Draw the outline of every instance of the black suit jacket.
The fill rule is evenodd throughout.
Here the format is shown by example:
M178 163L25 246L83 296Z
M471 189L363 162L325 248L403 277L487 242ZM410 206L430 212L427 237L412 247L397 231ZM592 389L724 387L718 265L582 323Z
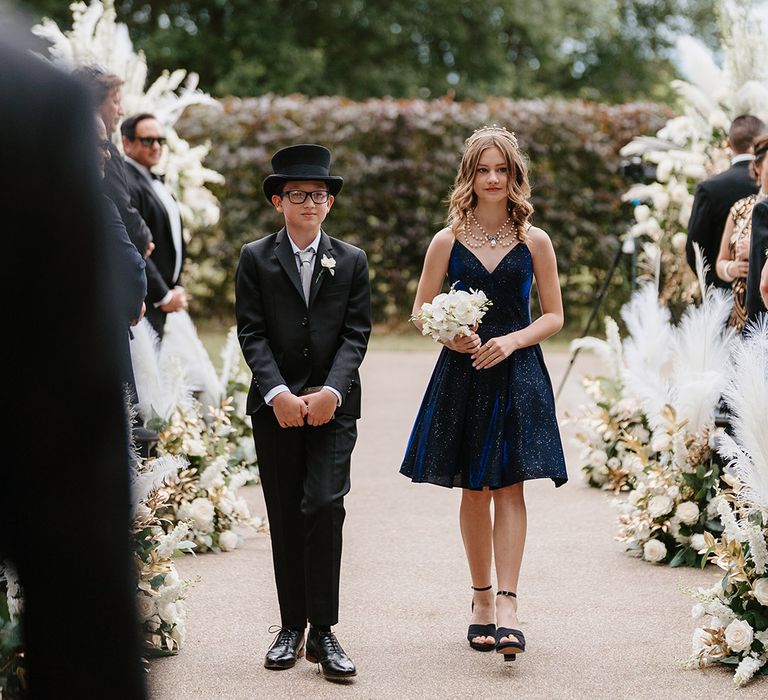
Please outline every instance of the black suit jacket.
M186 252L186 246L182 235L182 266L178 277L173 278L176 261L176 251L173 240L170 220L167 210L154 191L146 176L130 163L126 161L125 169L131 201L150 229L156 246L148 260L148 288L147 301L148 305L158 302L179 282Z
M11 418L4 421L5 462L0 469L0 559L8 557L15 563L25 592L24 639L30 698L76 697L85 700L107 698L137 700L145 697L144 672L140 664L134 569L129 547L129 487L125 405L117 369L117 348L126 331L114 302L120 292L103 214L101 184L98 176L94 114L83 87L39 59L5 47L0 36L0 196L3 206L3 233L7 244L2 295L7 302L22 298L28 312L13 314L14 341L6 344L6 363L24 388L13 395ZM62 522L88 513L90 546L50 546L51 521ZM109 624L100 629L100 642L89 649L86 669L81 644L73 644L73 632L83 627L83 610L109 610ZM83 586L83 580L98 580L97 586Z
M757 185L749 173L749 162L743 161L733 165L727 170L699 183L696 189L688 226L688 236L686 244L686 258L691 269L695 271L695 257L693 242L699 243L709 268L706 277L707 284L730 289L730 284L719 279L714 270L725 225L730 209L735 202L758 191Z
M114 144L110 144L110 159L105 165L104 190L106 194L116 205L128 233L130 239L143 257L148 245L152 240L152 234L144 220L131 202L125 170L125 163L121 154Z
M749 269L747 279L746 302L747 315L749 320L754 320L759 313L766 310L761 298L759 289L762 270L766 262L766 254L768 250L768 200L763 200L753 207L749 264Z
M295 394L305 387L328 385L338 390L343 399L337 413L360 417L361 390L358 369L364 357L371 328L370 287L366 255L362 250L322 233L313 271L309 307L305 302L296 261L287 232L284 228L279 232L243 246L236 275L236 312L239 338L244 356L253 376L247 403L247 414L254 414L264 406L263 396L276 386L284 383ZM320 262L323 255L336 259L335 275L322 267Z

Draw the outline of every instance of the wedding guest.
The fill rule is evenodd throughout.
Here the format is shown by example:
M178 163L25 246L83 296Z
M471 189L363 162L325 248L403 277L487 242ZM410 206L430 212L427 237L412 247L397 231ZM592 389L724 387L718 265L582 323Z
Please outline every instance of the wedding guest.
M768 255L768 199L764 199L753 208L752 231L749 259L749 268L747 280L746 305L748 320L754 320L761 312L765 312L768 307L768 290L766 286L768 282L766 259ZM768 165L763 169L768 171Z
M742 115L735 118L730 126L727 144L733 154L730 168L700 183L696 189L688 226L688 236L686 246L686 257L691 270L696 270L694 247L694 242L700 246L709 269L706 274L707 284L726 288L730 286L716 275L713 262L717 257L728 213L735 202L757 192L757 187L750 175L749 166L752 160L751 145L755 138L765 131L765 124L758 118L751 115Z
M110 244L115 248L115 259L118 265L116 278L121 294L118 303L118 309L124 329L123 340L120 344L120 370L123 384L127 386L133 403L138 402L138 397L132 365L130 347L130 326L136 325L144 315L145 309L144 299L147 291L147 284L145 270L146 266L145 261L130 240L117 207L105 193L104 198L106 226ZM103 182L106 164L111 157L106 127L101 117L97 114L95 119L97 142L99 171Z
M558 487L568 480L558 427L552 389L539 343L559 331L563 324L563 310L554 249L547 233L529 223L533 211L526 165L515 136L504 128L495 126L478 129L467 141L449 203L448 226L437 233L428 248L413 308L414 316L441 291L446 279L459 290L482 290L492 303L476 332L445 341L415 421L400 472L415 481L462 489L459 518L474 595L467 639L472 650L501 652L506 661L525 651L526 641L518 623L517 590L526 536L527 520L523 485L526 480L548 478ZM535 278L542 314L531 323L529 308L531 286ZM494 602L490 572L494 560L498 588Z
M143 257L147 258L154 248L151 231L131 202L125 172L124 160L118 149L110 140L109 148L110 157L105 166L104 189L107 195L116 205L131 240ZM124 82L122 78L106 71L98 66L91 65L78 67L72 74L86 85L92 97L95 107L104 122L108 136L111 139L125 113L122 106L122 86ZM149 261L147 273L151 279L154 275L154 266Z
M768 152L768 134L756 137L753 147L753 159L749 169L760 187L758 192L736 202L731 208L724 230L716 263L716 271L720 280L731 283L733 292L733 307L728 325L739 331L743 330L748 318L747 299L747 279L750 261L750 243L754 206L768 195L768 160L765 156ZM759 275L760 267L759 263L754 275Z
M362 250L327 235L322 226L344 181L330 172L331 153L321 145L303 144L281 149L272 158L273 173L262 183L266 199L285 220L282 230L243 246L236 276L236 310L239 340L253 379L247 401L268 515L281 622L281 628L265 657L265 668L277 670L293 667L303 652L307 621L310 625L306 646L306 659L320 664L325 679L344 680L356 676L356 668L330 628L338 623L344 499L350 488L351 454L356 441L361 399L359 368L366 351L371 325L370 288L366 255Z
M155 247L151 258L154 268L158 274L148 279L147 318L159 337L163 337L167 315L187 308L186 290L179 284L186 253L182 222L179 206L160 175L152 171L162 158L165 139L162 128L155 117L147 112L128 117L121 125L122 140L126 158L126 173L132 203L140 213L152 232Z
M140 653L135 583L129 544L129 495L125 409L118 371L118 345L124 332L114 301L119 292L104 222L91 106L82 85L37 58L3 44L0 36L0 190L3 196L3 230L10 254L2 277L5 300L22 299L29 312L13 314L13 340L5 345L6 365L23 388L8 397L4 465L0 472L0 558L13 561L23 589L25 606L21 622L30 699L70 697L82 700L143 700L147 695ZM30 264L37 282L30 285Z

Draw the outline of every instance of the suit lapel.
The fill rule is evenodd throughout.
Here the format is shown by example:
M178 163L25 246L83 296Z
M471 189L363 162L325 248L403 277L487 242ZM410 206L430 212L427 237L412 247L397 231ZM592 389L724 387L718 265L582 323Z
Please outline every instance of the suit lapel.
M278 232L275 243L275 254L280 264L291 281L303 301L304 295L294 253L288 236L285 227Z
M321 236L315 260L312 281L310 288L310 297L308 307L311 307L326 277L330 275L330 272L321 266L321 260L323 256L332 257L332 247L330 237L323 231L321 231Z

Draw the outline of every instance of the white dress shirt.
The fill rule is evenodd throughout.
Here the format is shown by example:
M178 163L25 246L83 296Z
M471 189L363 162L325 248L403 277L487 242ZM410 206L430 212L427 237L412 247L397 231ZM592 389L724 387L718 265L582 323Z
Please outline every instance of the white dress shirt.
M740 154L732 157L731 161L731 165L734 165L740 162L749 161L753 161L755 157L753 154L746 153L744 154Z
M287 234L289 239L296 263L298 272L301 272L301 263L298 254L311 250L317 255L321 234L320 230L316 237L309 246L302 250L294 242L289 233ZM279 394L290 390L286 385L281 384L268 391L264 397L264 401L267 406L271 406L274 398ZM340 406L342 402L342 397L339 391L333 387L325 385L323 388L327 389L334 393L337 399L337 406Z

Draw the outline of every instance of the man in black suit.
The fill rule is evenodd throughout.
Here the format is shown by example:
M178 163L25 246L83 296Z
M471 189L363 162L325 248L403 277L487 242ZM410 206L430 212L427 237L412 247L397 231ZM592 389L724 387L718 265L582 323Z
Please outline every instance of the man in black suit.
M129 495L125 409L117 364L119 338L123 332L114 298L122 293L115 279L115 263L105 228L97 163L92 110L84 90L78 83L38 59L3 45L0 37L0 186L3 199L3 228L10 254L2 277L6 301L22 297L29 312L13 315L13 342L6 343L7 365L24 388L7 403L4 464L0 471L0 559L8 558L15 564L24 593L23 633L30 698L59 698L142 700L146 697L135 606L136 587L129 545ZM100 619L96 643L83 645L96 619ZM29 284L30 265L37 283Z
M325 677L334 681L356 675L355 666L340 646L330 628L338 622L339 582L344 511L343 499L350 487L350 456L356 440L356 422L360 414L361 391L358 370L365 353L370 332L370 289L366 256L362 250L328 236L321 227L344 180L330 174L330 151L318 145L299 145L280 150L272 159L274 173L263 182L266 198L284 218L286 224L279 232L243 246L236 276L236 311L240 344L253 378L246 409L252 417L254 438L270 526L274 566L282 626L265 659L266 669L291 668L303 651L306 622L311 623L306 648L306 659L320 663Z
M115 258L118 265L117 278L122 293L117 309L125 330L120 345L120 360L119 365L123 384L128 386L131 396L131 400L135 403L138 399L130 352L130 326L136 325L146 312L144 300L147 292L146 263L130 239L117 207L108 196L104 194L103 201L105 206L106 226L110 244L115 248ZM105 125L100 115L96 115L96 130L100 172L103 182L106 165L111 158L110 143Z
M747 278L746 305L747 316L748 320L755 320L759 313L766 311L766 306L761 294L761 287L762 279L765 275L766 256L768 255L768 200L763 200L755 205L753 209L749 261L749 269Z
M155 247L150 258L155 274L148 274L147 319L162 339L167 315L187 307L187 297L184 289L180 284L180 278L186 253L181 217L178 204L164 183L162 177L151 171L161 160L165 138L160 125L152 114L142 113L127 118L121 125L123 145L126 156L126 174L132 203L139 212L152 233Z
M765 130L765 124L756 117L749 115L742 115L733 120L729 130L728 145L734 154L729 169L702 182L697 185L688 226L688 236L686 244L686 258L691 269L695 271L695 254L693 244L697 243L701 248L709 268L706 275L706 284L730 289L730 284L719 279L715 273L714 269L726 220L731 207L737 201L757 192L757 187L749 172L749 165L754 157L749 153L753 139Z
M116 206L130 238L142 256L146 258L150 255L154 246L151 232L139 213L131 203L123 158L116 146L109 141L109 158L105 164L103 186L106 194ZM96 66L80 66L72 74L86 85L92 97L94 105L106 127L108 138L112 136L124 114L121 88L124 83L123 79ZM151 278L155 273L153 265L148 262L147 273Z

